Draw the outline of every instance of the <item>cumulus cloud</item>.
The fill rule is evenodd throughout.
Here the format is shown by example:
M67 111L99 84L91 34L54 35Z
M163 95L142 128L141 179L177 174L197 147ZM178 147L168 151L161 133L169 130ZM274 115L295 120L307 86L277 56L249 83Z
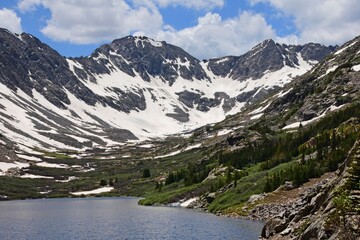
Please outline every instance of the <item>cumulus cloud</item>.
M223 19L219 14L208 12L211 9L224 7L226 0L109 0L105 1L91 0L19 0L18 7L23 12L35 10L38 5L50 10L50 17L42 30L43 34L54 40L80 44L109 42L114 39L132 34L149 36L159 40L164 40L170 43L181 47L198 58L207 58L228 55L241 55L252 47L267 38L272 38L280 42L295 44L311 42L317 42L325 44L339 44L356 36L360 31L360 6L356 0L327 0L319 1L307 0L299 1L277 0L246 0L253 5L261 2L272 5L277 11L278 15L294 21L291 25L296 26L296 32L286 36L279 37L276 31L264 17L268 12L261 14L250 11L240 11L236 17ZM191 9L208 11L207 15L200 17L194 25L179 30L165 24L159 10L170 6L175 7L179 6ZM7 22L21 29L20 20L14 21L7 17L2 21L3 25ZM16 13L11 13L16 19Z
M72 43L81 44L97 43L105 41L109 41L119 37L125 36L137 31L154 32L161 28L163 24L162 17L157 8L150 3L146 5L140 5L134 8L130 6L123 0L109 0L105 1L91 0L59 0L55 1L49 0L23 0L19 2L18 7L23 11L29 11L40 5L50 10L51 14L51 18L47 22L46 26L41 30L43 34L57 41L67 41Z
M161 7L174 6L181 6L189 8L202 9L208 9L206 10L212 9L218 7L223 7L224 5L225 0L178 0L152 0Z
M23 31L21 25L21 18L17 16L17 14L12 10L5 8L1 9L0 10L0 26L1 28L5 28L15 33L22 33Z
M244 11L234 18L223 20L219 14L213 13L208 13L204 16L199 18L196 26L183 29L179 31L170 28L170 29L158 32L155 37L159 39L162 39L173 44L180 46L198 58L206 58L217 57L227 55L239 55L245 52L263 40L269 38L273 38L276 36L273 28L266 23L266 21L262 15Z
M23 12L27 11L31 11L35 10L36 6L41 4L42 0L21 0L18 4L18 8Z
M21 0L18 4L19 9L26 12L41 6L50 10L51 16L46 25L41 31L47 36L55 40L80 44L99 43L132 34L149 36L159 40L164 40L170 43L181 47L198 58L204 58L217 57L230 54L238 55L243 53L264 39L274 37L276 32L267 23L263 16L245 11L233 18L223 20L219 14L209 13L199 18L197 24L194 26L178 30L164 24L163 20L158 8L172 5L200 9L205 9L223 6L225 0L201 0L197 1L183 0L132 0L130 5L124 0L109 0L105 1L91 0Z
M287 15L294 17L294 23L298 31L298 40L300 43L311 42L319 42L325 44L340 44L356 36L360 33L360 5L358 4L358 0L325 0L321 1L305 0L299 1L277 0L250 0L252 4L263 2L270 4Z

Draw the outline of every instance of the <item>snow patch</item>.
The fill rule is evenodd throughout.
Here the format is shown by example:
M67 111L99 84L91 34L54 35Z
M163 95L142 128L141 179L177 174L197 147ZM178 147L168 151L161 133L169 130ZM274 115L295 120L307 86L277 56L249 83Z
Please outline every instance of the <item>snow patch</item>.
M74 192L70 192L70 194L78 196L83 195L90 195L104 193L112 191L115 188L111 187L104 187L96 189L89 191L84 191Z
M291 91L292 91L293 88L288 89L290 90L283 92L285 91L282 91L275 96L278 98L280 98L286 95Z
M338 67L337 65L336 65L332 67L327 70L325 74L326 75L331 72L335 71Z
M217 134L217 136L222 136L232 132L234 130L230 129L226 129L219 131Z
M249 113L249 115L254 115L260 113L261 113L265 110L270 106L271 102L269 103L265 106L262 106L256 109Z
M14 163L0 162L0 169L2 172L6 172L10 169L13 168L17 168L21 169L23 168L27 168L31 165L27 163L23 163L17 162L15 161Z
M185 207L186 208L187 207L192 203L198 200L200 198L196 197L195 198L191 198L181 203L180 204L181 207Z
M22 154L16 154L18 157L29 161L40 162L43 160L37 157L24 155Z
M73 176L69 176L68 179L64 180L55 180L55 182L67 183L68 182L78 179L77 177Z
M227 62L229 59L226 57L221 59L217 61L216 60L216 64L221 64L219 63Z
M44 194L42 195L47 194L48 194L52 192L53 191L49 190L47 191L39 192L39 194Z
M360 64L358 65L356 65L352 67L352 70L356 71L360 71Z
M148 42L155 47L162 47L163 46L162 42L156 41L150 38L148 38Z
M141 148L146 148L147 149L152 148L155 146L152 144L145 144L138 146Z
M36 165L40 167L53 168L60 168L62 169L69 168L69 165L65 164L56 164L45 162L39 162L41 163L36 163Z
M334 55L337 55L341 53L347 49L351 47L357 43L357 41L354 42L349 45L342 48L334 53Z
M179 150L175 151L165 155L162 155L154 157L154 159L156 159L168 157L176 155L182 152L180 151L182 150Z
M201 143L194 145L190 146L183 150L186 151L187 151L201 147L202 144Z
M54 177L45 176L30 174L24 174L26 175L21 175L20 178L24 178L37 179L54 179Z
M288 125L281 129L285 130L289 129L298 128L300 125L304 126L315 121L324 117L328 111L334 111L342 107L344 105L338 106L333 105L328 108L319 116L313 118L309 120L300 122L296 122Z
M265 113L260 113L255 115L249 118L251 119L252 120L253 120L261 118L264 114Z

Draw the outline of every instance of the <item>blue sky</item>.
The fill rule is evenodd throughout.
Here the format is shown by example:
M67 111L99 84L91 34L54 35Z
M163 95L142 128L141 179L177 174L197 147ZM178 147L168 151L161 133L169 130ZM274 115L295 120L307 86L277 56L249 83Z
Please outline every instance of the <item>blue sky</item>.
M100 45L128 35L144 35L182 47L191 54L201 59L229 55L241 55L263 40L270 38L282 43L293 44L301 44L309 42L319 42L327 45L341 44L360 34L360 5L357 0L209 0L59 0L1 0L0 5L0 27L4 27L14 32L26 32L32 34L65 56L87 56Z

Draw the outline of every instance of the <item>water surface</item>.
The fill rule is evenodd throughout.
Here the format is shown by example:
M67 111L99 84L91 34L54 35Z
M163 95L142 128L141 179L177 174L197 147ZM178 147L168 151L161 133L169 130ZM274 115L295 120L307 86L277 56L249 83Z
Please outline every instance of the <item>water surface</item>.
M208 240L217 239L238 239L245 240L258 239L263 224L257 222L228 218L176 207L147 207L136 205L139 199L135 198L87 198L85 199L49 199L18 201L0 202L0 239L4 240L25 239L29 240L68 239L190 239Z

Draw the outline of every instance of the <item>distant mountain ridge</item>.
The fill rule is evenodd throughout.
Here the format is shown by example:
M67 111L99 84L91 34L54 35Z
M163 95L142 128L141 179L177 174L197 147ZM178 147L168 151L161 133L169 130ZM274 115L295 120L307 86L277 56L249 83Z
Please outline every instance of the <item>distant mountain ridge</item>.
M245 104L262 99L297 76L311 69L313 65L332 52L334 48L312 43L301 46L289 46L269 40L264 41L242 56L232 56L202 61L195 58L180 48L163 42L159 42L146 37L135 37L131 36L116 40L97 49L88 57L72 58L65 58L33 36L25 33L18 35L1 28L0 33L0 70L1 106L0 110L1 130L4 135L11 139L28 146L64 148L81 148L107 144L114 144L128 140L144 139L163 136L177 133L207 124L223 120L226 115L237 113Z

